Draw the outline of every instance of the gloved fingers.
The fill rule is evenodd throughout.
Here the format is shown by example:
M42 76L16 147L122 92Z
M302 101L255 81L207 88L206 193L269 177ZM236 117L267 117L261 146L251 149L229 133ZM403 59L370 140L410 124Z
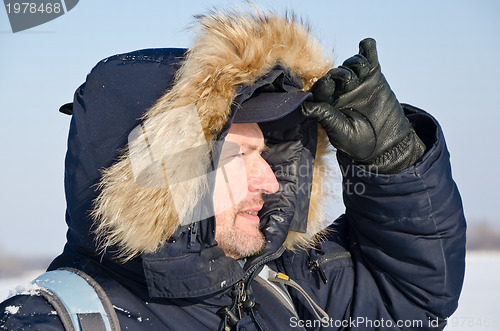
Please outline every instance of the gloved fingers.
M369 74L370 70L378 65L378 58L375 39L367 38L360 42L359 47L359 54L353 56L345 61L342 66L332 69L315 83L311 89L315 102L325 102L331 104L341 95L352 90L358 86L360 82Z
M312 102L306 101L301 106L302 113L307 117L315 120L319 122L325 130L335 147L339 148L339 143L341 147L348 136L353 136L350 132L351 126L347 117L341 112L336 109L332 105L325 103Z
M328 74L335 83L335 87L334 96L335 99L339 96L356 88L359 84L359 79L355 72L349 68L340 66L342 67L331 69Z
M366 38L359 43L359 54L363 56L367 59L370 64L371 68L377 67L378 63L378 56L376 46L376 42L374 39L370 38Z
M305 101L301 106L301 110L303 114L307 117L315 120L321 122L327 119L335 118L341 116L343 116L341 112L336 109L331 105L327 103L323 102Z
M326 103L311 102L307 101L302 104L301 108L302 112L306 117L314 119L319 122L326 132L332 145L338 149L343 151L352 157L357 160L361 160L371 155L373 151L375 140L375 134L369 122L364 116L355 111L350 111L341 112L331 105Z
M346 60L344 62L341 66L347 68L353 71L359 79L360 80L362 80L368 75L371 68L370 64L366 58L363 55L357 54Z
M310 91L313 95L315 101L320 102L324 102L332 104L334 100L334 93L336 85L335 82L328 73L320 78L312 87Z

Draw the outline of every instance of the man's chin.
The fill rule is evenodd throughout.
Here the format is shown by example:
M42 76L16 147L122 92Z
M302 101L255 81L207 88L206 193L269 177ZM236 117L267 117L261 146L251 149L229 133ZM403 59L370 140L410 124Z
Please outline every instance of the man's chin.
M265 239L262 233L257 229L254 231L240 232L238 247L238 254L243 258L252 256L257 254L261 252L265 245Z
M265 245L265 237L259 229L260 221L258 216L250 214L235 213L231 215L228 213L226 214L216 215L217 224L216 233L216 239L220 246L228 256L238 260L255 255L261 252Z

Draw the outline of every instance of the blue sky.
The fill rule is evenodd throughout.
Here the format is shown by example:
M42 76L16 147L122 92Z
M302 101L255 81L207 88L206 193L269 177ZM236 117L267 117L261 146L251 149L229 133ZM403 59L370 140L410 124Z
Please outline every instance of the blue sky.
M2 153L0 168L2 187L0 194L0 223L2 234L0 249L25 254L59 254L65 242L63 175L67 133L70 117L58 113L59 105L72 101L73 93L96 63L107 56L144 48L167 47L189 47L193 33L185 29L194 22L193 15L203 13L213 7L224 8L235 5L247 8L244 1L179 1L175 2L158 0L142 1L82 0L72 11L46 24L15 34L11 32L5 9L0 9L0 113L0 149ZM337 61L337 65L357 52L358 41L370 36L377 40L382 69L399 100L423 108L435 116L442 125L450 152L454 176L462 194L467 218L471 223L486 219L500 225L497 190L500 185L497 167L500 163L500 156L496 142L500 140L500 108L498 104L500 68L500 2L495 0L395 1L263 1L253 1L258 7L282 12L292 10L308 21L313 33Z

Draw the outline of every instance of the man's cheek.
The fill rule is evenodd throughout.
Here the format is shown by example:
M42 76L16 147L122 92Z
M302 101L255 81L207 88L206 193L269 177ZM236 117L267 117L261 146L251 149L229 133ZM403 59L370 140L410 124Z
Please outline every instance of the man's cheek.
M245 199L248 193L248 185L244 160L240 157L237 157L217 169L214 192L214 211L216 215L232 208Z

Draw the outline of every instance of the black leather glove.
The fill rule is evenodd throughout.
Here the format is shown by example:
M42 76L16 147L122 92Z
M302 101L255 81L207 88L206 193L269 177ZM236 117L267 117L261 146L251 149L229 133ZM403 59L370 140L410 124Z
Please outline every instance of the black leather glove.
M348 59L338 68L331 69L327 74L316 82L311 91L314 96L314 101L306 102L302 105L302 111L306 117L317 119L326 131L333 146L349 155L355 163L371 171L386 174L394 174L414 164L425 152L425 146L416 134L404 114L403 110L382 73L379 66L375 40L370 38L360 41L358 54Z

